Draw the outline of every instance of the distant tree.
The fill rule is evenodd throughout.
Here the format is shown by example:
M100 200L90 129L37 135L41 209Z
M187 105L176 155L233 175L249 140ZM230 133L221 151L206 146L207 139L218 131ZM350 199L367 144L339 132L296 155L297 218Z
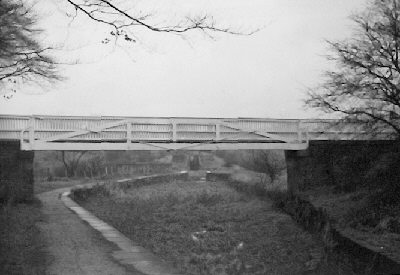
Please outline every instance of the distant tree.
M115 163L128 162L128 158L127 153L126 151L105 151L105 159L110 163Z
M277 178L286 167L285 160L283 156L279 156L276 152L269 150L252 150L249 158L244 164L245 167L256 172L262 173L261 177L260 179L262 183L266 183L269 176L271 182L275 181Z
M108 43L111 37L117 38L121 38L128 42L136 42L136 38L134 30L141 29L156 33L164 33L183 34L188 32L197 30L211 36L211 33L220 32L234 34L244 34L248 35L254 33L256 30L245 33L246 32L235 31L227 27L222 27L217 24L212 16L207 15L195 16L187 16L185 19L177 21L171 19L168 23L163 19L152 13L147 13L133 6L132 2L128 1L94 0L65 0L75 10L68 15L74 18L80 14L84 15L96 22L109 26L111 29L110 34L110 38L106 38L102 43Z
M248 159L247 160L246 156L248 152L246 151L243 152L238 150L218 150L216 153L217 156L223 159L225 163L224 166L227 167L231 167L235 165L244 166Z
M49 48L43 46L37 41L37 37L42 31L36 27L37 19L31 7L26 4L26 2L15 0L0 0L0 93L5 97L9 97L16 92L18 82L42 85L45 82L53 82L60 79L55 62L48 54Z
M102 176L105 170L105 154L102 152L91 152L87 154L86 153L84 158L79 166L79 172L84 175L86 176L90 176L92 178L96 176Z
M306 101L306 105L328 112L339 113L347 121L361 122L369 132L376 133L380 132L384 129L392 129L396 136L400 138L400 66L399 62L400 50L400 2L396 0L375 0L370 2L366 10L351 17L356 24L357 28L351 38L341 41L327 41L334 53L327 58L336 62L336 69L325 72L325 80L321 86L310 92Z
M82 158L86 153L88 151L80 151L76 152L72 151L61 151L60 155L58 156L58 160L62 162L64 165L67 177L74 177L78 176L78 170L80 167L80 162Z

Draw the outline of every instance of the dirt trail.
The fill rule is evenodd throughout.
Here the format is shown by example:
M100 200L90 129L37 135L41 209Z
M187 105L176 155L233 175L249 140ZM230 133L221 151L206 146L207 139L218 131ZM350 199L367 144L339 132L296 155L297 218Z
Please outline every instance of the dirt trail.
M76 274L82 275L89 274L109 275L142 274L134 270L130 270L116 262L112 259L111 254L116 249L112 244L107 242L100 234L81 220L73 213L65 207L63 203L59 198L59 194L68 190L70 188L64 188L36 195L42 203L42 211L46 217L45 221L40 223L39 227L46 241L51 260L46 274L53 275Z

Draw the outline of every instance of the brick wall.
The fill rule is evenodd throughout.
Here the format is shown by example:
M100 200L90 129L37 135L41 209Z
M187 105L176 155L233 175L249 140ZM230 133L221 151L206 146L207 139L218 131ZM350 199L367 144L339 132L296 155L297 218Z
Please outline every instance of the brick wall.
M34 151L21 151L20 148L19 141L0 141L0 202L17 202L28 201L33 198L33 163Z

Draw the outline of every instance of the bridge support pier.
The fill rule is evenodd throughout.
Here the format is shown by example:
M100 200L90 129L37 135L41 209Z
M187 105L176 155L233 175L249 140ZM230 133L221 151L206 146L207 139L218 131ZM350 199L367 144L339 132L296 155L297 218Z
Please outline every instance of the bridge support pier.
M297 194L303 186L305 181L307 181L307 172L303 168L308 160L306 156L309 152L299 151L291 151L285 150L285 155L287 171L287 178L288 192L292 194Z
M285 156L287 168L287 177L288 191L293 194L296 194L312 186L319 185L329 185L333 183L334 179L333 180L332 151L331 145L327 147L322 143L310 143L308 150L296 151L285 151Z
M34 180L33 173L33 165L34 151L21 151L19 141L9 141L1 140L0 143L0 202L19 202L28 201L33 198L33 184Z
M332 186L339 191L350 191L355 189L359 185L364 183L366 174L376 163L384 161L384 155L390 153L400 153L400 146L396 141L382 140L365 141L361 140L331 140L329 141L310 141L308 150L298 151L285 151L287 170L288 191L294 194L314 187L323 186Z

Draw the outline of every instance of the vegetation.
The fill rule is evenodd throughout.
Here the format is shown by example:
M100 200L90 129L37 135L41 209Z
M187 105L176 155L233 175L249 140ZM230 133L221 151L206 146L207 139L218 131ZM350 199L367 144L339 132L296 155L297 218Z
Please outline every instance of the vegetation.
M26 2L18 0L1 0L0 5L0 48L0 87L1 93L5 98L10 98L20 84L35 84L41 86L45 83L51 83L61 80L54 58L49 53L52 47L47 47L38 41L42 30L37 27L37 19L33 6ZM175 20L175 16L159 16L152 12L146 12L143 8L138 8L127 1L118 2L105 0L66 0L60 2L59 10L64 10L66 15L72 19L71 23L78 16L84 16L97 23L109 28L107 37L101 42L108 43L112 40L116 42L121 40L128 43L135 43L143 30L155 33L172 33L176 35L181 35L193 31L199 31L210 37L215 32L243 35L251 35L254 31L246 32L234 31L228 27L218 26L212 16L206 15L193 16L187 14L183 19Z
M163 163L172 165L172 156L170 152L144 151L129 151L125 152L113 151L68 151L63 152L53 151L43 151L35 153L34 168L37 181L53 181L60 178L101 178L108 175L117 173L117 165L135 166L135 164L148 164L155 163L154 166L162 166ZM178 170L186 168L186 162L180 163L174 162L174 168ZM131 171L125 171L121 174L129 173Z
M400 50L400 3L395 0L373 0L364 12L360 12L352 18L358 28L350 39L335 42L329 41L333 54L327 58L337 63L335 69L325 72L326 80L322 85L310 93L306 102L308 106L318 108L326 112L340 113L345 120L360 122L369 133L380 134L387 129L391 129L395 136L400 137L400 66L399 62Z
M48 53L50 47L45 47L38 42L38 36L42 31L36 27L37 20L31 6L25 2L14 0L2 0L0 4L0 93L5 97L9 97L16 92L18 83L26 83L43 85L44 82L53 82L60 79L55 61Z
M304 193L310 195L310 198L329 210L332 216L344 227L361 228L365 230L373 231L379 227L381 223L388 219L395 223L400 224L400 202L398 199L400 196L400 172L399 168L400 158L400 154L398 150L398 146L396 144L384 148L370 147L366 146L357 150L348 148L348 152L342 152L338 155L333 156L335 163L330 176L332 179L332 185L325 186L321 185L316 181L314 185L305 190ZM384 231L395 232L392 230L390 226Z
M55 180L49 181L38 181L34 183L34 193L37 194L57 189L61 188L72 187L94 181L90 179L72 179L64 178L62 179Z
M104 175L105 163L105 159L104 152L99 152L91 151L93 152L83 151L67 151L61 151L61 153L56 155L56 158L58 161L63 163L65 170L65 175L68 177L79 177L77 176L86 177L91 177L89 178L98 177Z
M375 229L380 226L381 222L387 220L389 217L389 224L385 226L388 231L396 233L400 233L400 203L399 199L400 195L400 169L399 171L400 155L398 152L390 152L380 156L371 166L364 177L364 192L365 196L353 196L352 199L360 201L359 205L349 209L346 219L352 227L364 226Z
M286 168L285 158L282 150L244 150L240 151L217 151L217 156L221 157L225 162L225 166L230 167L234 165L238 165L251 171L258 172L258 182L261 186L265 186L277 180Z
M326 264L316 267L323 256L322 246L313 240L309 234L298 228L288 216L272 209L270 202L237 191L224 183L170 182L136 188L132 187L124 190L117 190L106 185L74 192L74 198L84 207L100 218L111 224L130 238L141 245L150 249L164 259L172 261L185 274L299 274L304 271L328 274L337 274L335 269L327 268Z
M78 172L78 168L80 168L80 161L87 151L77 151L79 152L69 151L67 152L62 150L60 155L57 159L63 163L67 177L71 177L75 176L76 177Z
M43 239L40 235L36 223L43 219L40 209L40 205L37 201L32 204L4 205L0 206L0 274L15 275L25 274L40 275L45 274L47 261L48 260Z
M217 152L216 150L216 155L221 158L225 161L225 166L227 167L231 167L234 165L240 165L244 163L247 159L249 155L249 153L251 152L242 150L238 151L222 150L218 150Z
M255 151L252 151L250 156L243 166L253 171L259 172L263 175L260 179L261 183L264 184L267 182L266 176L270 178L270 182L274 182L285 169L286 167L285 159L283 155L283 151L259 150Z
M228 27L223 27L218 25L212 16L206 14L202 15L187 15L182 19L176 19L177 15L173 15L157 14L153 8L152 12L146 12L146 6L142 6L137 3L134 6L127 1L121 1L117 2L106 0L65 0L66 5L67 15L73 18L80 16L85 16L93 21L110 28L109 36L104 39L102 43L109 43L113 38L116 42L119 39L129 43L135 43L140 35L142 30L152 33L160 33L180 35L194 31L199 31L212 38L213 33L219 32L232 34L249 35L255 31L246 32L235 31Z

